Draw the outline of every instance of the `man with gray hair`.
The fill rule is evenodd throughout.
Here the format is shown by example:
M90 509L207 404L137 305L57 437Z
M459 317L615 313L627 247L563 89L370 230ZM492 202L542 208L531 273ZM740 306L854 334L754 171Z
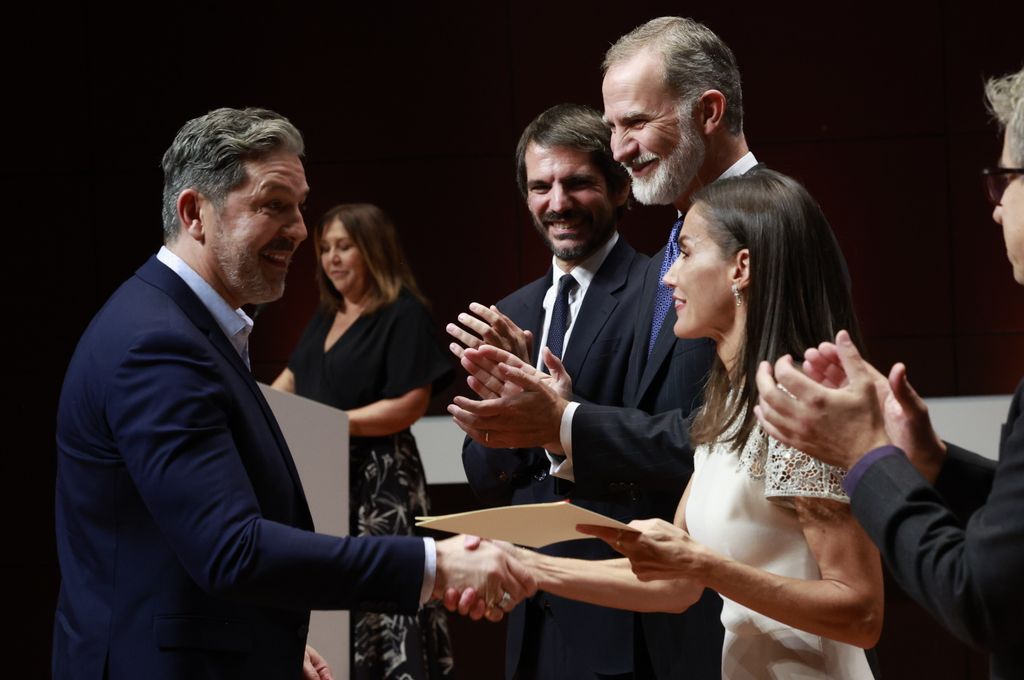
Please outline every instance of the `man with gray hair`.
M489 307L474 303L459 319L467 329L451 324L448 332L468 347L478 347L482 339L510 350L530 365L541 366L542 348L560 357L580 396L600 403L620 404L632 337L632 322L648 257L638 254L617 232L617 222L629 199L629 174L612 156L609 130L598 112L586 106L563 104L544 111L526 127L516 150L517 182L535 226L553 255L548 273ZM509 613L506 653L506 678L597 680L633 678L633 614L628 611L595 606L540 592ZM654 507L633 502L624 489L616 493L579 487L549 475L551 462L542 448L493 448L467 438L462 452L467 479L482 502L495 505L524 504L565 500L623 521L649 516ZM567 541L542 548L546 554L583 559L607 559L617 556L605 544L595 541ZM461 345L452 349L461 356Z
M458 425L477 441L489 440L492 446L541 446L565 456L553 465L551 475L573 480L578 488L624 492L654 515L670 521L694 467L688 434L689 414L699 405L702 388L715 353L710 339L677 339L666 321L672 296L661 280L679 254L678 235L692 192L709 182L751 171L757 164L744 138L740 74L729 47L706 26L686 18L664 17L652 20L620 38L608 51L603 66L604 120L610 128L613 156L630 171L635 198L644 204L673 204L680 214L667 233L667 245L648 262L636 315L631 324L633 338L621 408L610 402L575 401L565 380L558 391L539 380L523 385L525 391L477 402L459 397L450 409ZM721 602L716 594L708 592L685 614L642 614L636 627L638 676L654 675L659 678L719 678L723 630L719 617ZM467 350L465 361L486 380L501 379L486 372L487 359L501 359Z
M762 427L774 437L824 461L850 470L842 483L851 500L852 512L877 546L890 572L905 591L960 640L989 652L992 679L1024 678L1024 630L1019 621L1024 605L1024 465L1024 380L1017 387L1001 432L998 464L940 440L932 427L926 406L908 382L906 367L898 362L886 377L860 356L845 330L832 342L809 350L801 373L787 356L773 367L764 362L757 375L760 403L756 410ZM994 221L1002 226L1006 250L1016 282L1024 286L1024 69L987 83L988 103L1005 133L999 165L984 171Z
M248 368L248 338L253 323L241 307L273 300L282 295L289 261L307 232L301 212L307 193L301 133L285 118L265 109L218 109L185 124L164 156L164 246L112 295L83 334L66 373L57 416L56 536L62 581L55 619L52 670L54 678L127 678L142 675L158 680L204 678L327 678L330 674L317 657L303 659L310 608L410 612L447 590L479 593L489 603L509 608L536 588L525 569L494 546L466 553L461 537L438 542L410 537L341 538L316 534L292 458L277 423ZM475 617L501 618L501 608L477 604Z

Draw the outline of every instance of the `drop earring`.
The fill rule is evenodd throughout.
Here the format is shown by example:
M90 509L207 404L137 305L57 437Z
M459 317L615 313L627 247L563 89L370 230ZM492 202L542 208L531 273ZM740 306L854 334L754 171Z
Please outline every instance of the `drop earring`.
M731 287L733 295L734 295L737 307L740 307L742 303L742 296L737 284L734 282Z

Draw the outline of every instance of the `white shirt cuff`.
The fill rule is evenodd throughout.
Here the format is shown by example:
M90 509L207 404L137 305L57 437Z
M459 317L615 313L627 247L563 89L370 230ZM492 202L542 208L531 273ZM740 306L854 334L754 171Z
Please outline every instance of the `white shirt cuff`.
M572 421L574 413L580 404L576 402L570 402L564 410L561 419L559 437L564 453L564 459L546 451L551 464L550 475L574 482L571 434L572 436Z
M430 537L423 537L425 554L424 570L419 602L421 606L430 600L432 595L436 578L436 547L434 539Z

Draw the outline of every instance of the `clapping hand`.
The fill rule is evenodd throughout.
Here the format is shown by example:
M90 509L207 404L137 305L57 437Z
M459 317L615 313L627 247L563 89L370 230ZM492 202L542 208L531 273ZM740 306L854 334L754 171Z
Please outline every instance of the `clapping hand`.
M540 446L557 453L562 452L559 434L562 416L571 394L572 383L560 360L544 347L543 357L550 374L544 374L506 351L483 344L477 350L466 349L463 354L463 360L481 368L475 373L471 370L470 385L484 400L473 400L458 396L448 408L458 426L476 441L490 447L527 447Z
M946 458L946 446L934 431L928 412L928 407L909 382L906 367L903 363L896 363L886 378L870 364L866 364L874 380L878 401L882 408L886 431L893 443L902 449L921 474L931 482L935 480ZM846 385L848 380L840 359L838 348L834 343L827 342L805 352L803 367L804 373L816 381L828 387L841 387Z

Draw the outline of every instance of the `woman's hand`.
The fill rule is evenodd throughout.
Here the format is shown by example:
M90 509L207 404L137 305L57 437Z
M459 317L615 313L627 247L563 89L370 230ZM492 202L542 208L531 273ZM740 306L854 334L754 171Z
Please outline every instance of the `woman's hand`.
M661 519L633 520L629 526L637 531L631 531L591 525L577 525L577 531L603 539L608 545L628 558L634 573L640 581L686 578L700 581L699 575L710 553L706 548L692 539L684 529Z

